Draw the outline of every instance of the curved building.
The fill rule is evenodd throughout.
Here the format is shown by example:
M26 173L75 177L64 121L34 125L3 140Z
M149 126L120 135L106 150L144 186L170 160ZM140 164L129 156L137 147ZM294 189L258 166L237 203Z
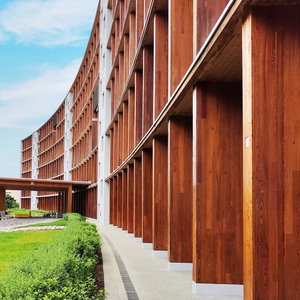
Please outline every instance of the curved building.
M33 134L22 141L22 178L45 179L72 181L90 181L91 185L86 189L80 189L73 192L73 210L91 218L97 218L98 171L98 144L99 82L99 57L100 41L99 37L100 29L99 22L100 10L99 5L85 54L78 72L72 85L65 99L47 122ZM57 192L29 191L23 191L21 198L22 208L41 209L53 211L59 211L63 208L59 206L61 194Z
M110 224L126 231L154 251L152 255L167 257L169 270L184 270L192 272L192 288L195 293L210 295L243 295L244 299L300 299L299 279L300 275L299 251L300 163L299 157L300 101L300 1L296 0L105 0L100 1L91 35L81 66L65 99L50 119L33 134L22 141L22 178L89 181L89 186L73 190L72 211L97 219L100 224ZM61 210L61 192L26 192L22 192L22 207Z

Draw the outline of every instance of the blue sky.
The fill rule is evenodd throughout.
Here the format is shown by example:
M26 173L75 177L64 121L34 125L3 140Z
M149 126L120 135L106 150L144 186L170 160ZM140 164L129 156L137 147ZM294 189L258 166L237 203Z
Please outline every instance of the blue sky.
M0 0L0 7L0 177L20 177L20 154L21 140L30 135L45 123L52 115L64 99L68 92L75 78L85 51L94 20L98 3L98 0L86 0L82 1L66 0Z

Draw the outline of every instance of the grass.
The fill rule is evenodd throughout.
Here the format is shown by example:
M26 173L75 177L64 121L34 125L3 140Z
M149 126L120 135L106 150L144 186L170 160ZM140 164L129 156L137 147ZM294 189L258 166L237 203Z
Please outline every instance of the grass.
M28 214L30 210L24 209L10 209L6 211L8 212L12 215L19 214ZM49 213L49 211L39 210L31 210L31 215L34 216L42 216L46 213Z
M60 231L53 230L51 231L23 232L5 232L0 234L0 274L2 274L6 271L8 264L15 264L20 261L29 253L33 251L38 249L42 244L47 243L52 240Z
M68 221L66 220L60 219L52 222L48 222L35 224L31 224L24 226L19 226L22 227L33 227L50 226L66 226L68 225Z

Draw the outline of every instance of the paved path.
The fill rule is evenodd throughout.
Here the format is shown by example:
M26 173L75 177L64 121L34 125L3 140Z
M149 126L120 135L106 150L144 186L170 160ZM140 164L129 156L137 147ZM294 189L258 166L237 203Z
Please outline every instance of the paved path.
M23 226L27 226L31 224L33 224L51 222L55 221L57 219L52 218L34 217L30 218L9 218L2 220L0 220L0 232L20 231L39 230L48 230L59 229L61 230L63 226L49 226L33 227L29 227L19 228L17 227ZM38 228L43 228L41 229Z
M172 271L168 270L168 263L166 258L153 257L152 249L143 248L142 243L136 242L133 237L118 228L110 226L98 226L99 231L102 236L102 250L104 273L105 283L105 287L108 294L107 300L181 300L191 300L195 299L204 300L242 300L243 296L219 296L197 295L193 294L192 289L192 273L188 272ZM89 221L97 224L95 220L89 219Z

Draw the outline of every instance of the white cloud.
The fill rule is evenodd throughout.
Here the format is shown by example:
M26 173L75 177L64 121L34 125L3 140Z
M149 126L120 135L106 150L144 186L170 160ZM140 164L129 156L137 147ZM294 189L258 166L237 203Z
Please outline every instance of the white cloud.
M1 111L0 128L21 128L25 130L26 126L31 133L41 127L56 110L63 101L67 94L71 86L78 71L82 59L79 59L74 61L62 69L45 66L44 72L40 77L22 82L13 85L1 84L0 93L0 105Z
M12 37L19 43L33 43L48 47L59 45L77 45L86 41L92 27L96 11L98 0L86 0L82 1L66 0L17 0L7 5L0 13L0 41L7 40Z

